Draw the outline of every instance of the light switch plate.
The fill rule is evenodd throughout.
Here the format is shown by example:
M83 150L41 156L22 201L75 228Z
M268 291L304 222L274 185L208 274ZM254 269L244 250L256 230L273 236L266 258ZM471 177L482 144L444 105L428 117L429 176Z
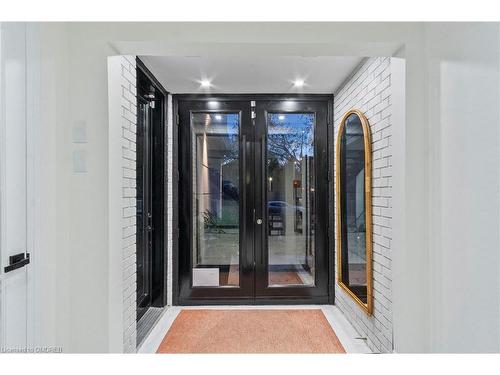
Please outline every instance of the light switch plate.
M86 122L84 121L75 121L73 125L72 134L72 142L75 143L87 143L87 129Z
M77 150L73 151L73 172L76 173L86 173L87 171L87 151L85 150Z

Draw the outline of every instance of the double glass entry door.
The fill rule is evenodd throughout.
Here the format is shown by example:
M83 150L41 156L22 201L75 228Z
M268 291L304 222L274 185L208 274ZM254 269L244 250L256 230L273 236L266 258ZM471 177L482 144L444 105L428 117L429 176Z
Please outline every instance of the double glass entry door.
M184 99L178 99L179 123L179 300L180 304L212 301L224 303L244 300L259 302L276 301L276 299L323 303L328 301L328 268L329 264L327 234L328 211L327 100L323 99L249 100L228 97L221 100L209 100L205 97Z

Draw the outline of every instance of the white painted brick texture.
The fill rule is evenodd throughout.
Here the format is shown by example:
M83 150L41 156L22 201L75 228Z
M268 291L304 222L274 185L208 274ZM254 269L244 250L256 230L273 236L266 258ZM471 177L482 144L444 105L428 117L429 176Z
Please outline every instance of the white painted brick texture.
M136 103L136 65L135 56L121 56L121 79L122 95L121 99L122 127L122 200L123 216L122 220L123 274L123 323L124 330L123 334L124 352L129 353L136 352L136 125L137 108Z
M392 278L391 274L392 204L392 173L391 124L391 75L390 58L368 58L334 97L334 116L335 136L334 149L337 143L338 130L342 116L350 109L359 109L367 116L370 126L372 138L372 153L373 167L372 174L373 244L374 314L369 317L359 307L343 290L336 285L335 296L335 302L361 336L366 337L366 341L371 350L375 352L392 352L393 348L392 301L391 290Z

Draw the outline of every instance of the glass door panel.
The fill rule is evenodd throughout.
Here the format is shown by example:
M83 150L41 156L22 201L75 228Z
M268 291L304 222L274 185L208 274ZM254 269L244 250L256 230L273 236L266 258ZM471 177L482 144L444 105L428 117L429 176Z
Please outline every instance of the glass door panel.
M315 187L314 170L314 141L315 119L314 113L267 113L267 149L266 166L267 192L266 196L267 204L268 281L268 286L284 286L291 285L314 286L315 278L314 219L315 215L314 198Z
M193 245L193 254L192 283L193 287L239 287L240 225L239 140L240 118L239 113L194 113L191 118L192 150L192 185Z
M327 231L328 227L328 158L327 147L328 131L327 127L328 101L298 100L278 100L256 101L256 137L259 141L259 146L255 150L255 182L257 186L255 197L256 216L255 239L256 268L255 273L256 299L268 299L313 300L318 303L328 303L328 283L329 279L328 266L329 259Z
M190 99L178 100L179 130L179 249L178 258L179 302L192 301L213 300L229 298L251 298L254 293L252 216L250 206L252 197L251 178L252 168L246 166L252 161L251 124L250 102L245 101L227 100L209 100L202 98L195 100Z

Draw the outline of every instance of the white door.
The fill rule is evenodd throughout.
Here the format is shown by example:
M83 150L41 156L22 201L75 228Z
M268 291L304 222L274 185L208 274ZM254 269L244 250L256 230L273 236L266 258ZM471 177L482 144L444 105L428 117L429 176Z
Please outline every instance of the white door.
M3 352L26 348L28 344L27 337L28 270L30 266L27 251L27 143L26 108L26 28L24 24L10 24L2 23L0 31L0 60L1 64L0 89L1 116L0 121L0 286L0 312L1 316L0 335L0 348Z

